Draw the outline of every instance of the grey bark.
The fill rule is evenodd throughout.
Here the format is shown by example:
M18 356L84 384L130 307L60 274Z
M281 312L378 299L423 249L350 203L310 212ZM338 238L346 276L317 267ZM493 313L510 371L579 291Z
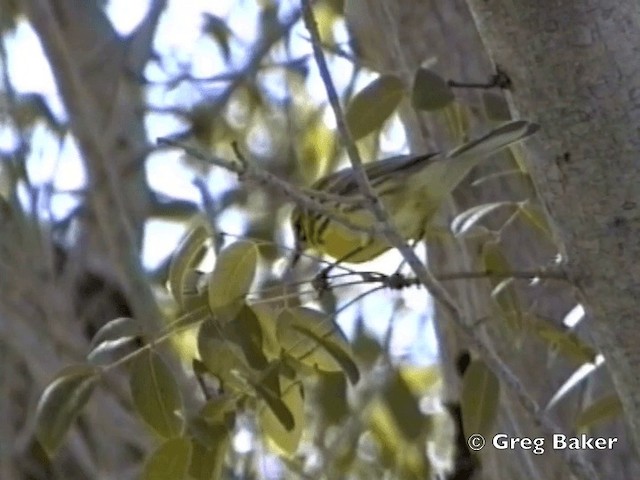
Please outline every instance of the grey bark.
M566 251L567 269L588 315L587 327L595 344L606 357L608 368L624 407L627 421L637 449L640 445L640 340L638 314L640 307L640 241L640 201L638 157L640 112L637 92L640 85L640 26L637 22L640 6L636 1L539 2L513 1L486 2L469 0L482 38L497 63L509 65L509 73L519 87L512 103L517 111L540 122L543 129L535 144L537 154L528 167L554 223L558 239Z

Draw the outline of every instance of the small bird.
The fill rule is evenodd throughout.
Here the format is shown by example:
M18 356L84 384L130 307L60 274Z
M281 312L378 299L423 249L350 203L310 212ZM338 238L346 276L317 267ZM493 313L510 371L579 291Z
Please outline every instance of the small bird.
M522 120L515 120L501 125L481 137L467 142L445 154L435 153L396 156L364 165L364 169L375 192L383 204L395 228L405 240L418 240L423 237L430 222L444 201L475 165L491 154L530 136L540 128L537 124ZM340 261L359 263L372 260L392 247L384 237L353 229L326 215L298 205L293 210L291 220L296 242L294 264L301 252L308 248L313 248ZM336 218L343 218L352 224L371 231L376 223L375 217L367 207L356 180L353 169L348 167L321 178L312 185L311 189L330 195L318 198L318 202L334 210Z

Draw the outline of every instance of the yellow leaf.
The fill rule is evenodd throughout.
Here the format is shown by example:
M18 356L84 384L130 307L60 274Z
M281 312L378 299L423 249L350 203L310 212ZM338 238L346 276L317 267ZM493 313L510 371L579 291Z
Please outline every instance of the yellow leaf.
M209 278L208 290L209 305L212 311L236 305L244 299L250 288L256 272L258 259L258 249L254 243L247 241L238 241L225 248L219 253L214 270Z
M182 399L177 383L170 369L158 354L150 350L146 350L136 357L132 363L130 377L130 387L134 405L141 418L161 437L170 438L181 434L183 426Z
M173 438L165 442L156 449L147 460L145 464L142 476L142 480L181 480L186 479L188 469L191 458L192 447L190 441L185 438Z

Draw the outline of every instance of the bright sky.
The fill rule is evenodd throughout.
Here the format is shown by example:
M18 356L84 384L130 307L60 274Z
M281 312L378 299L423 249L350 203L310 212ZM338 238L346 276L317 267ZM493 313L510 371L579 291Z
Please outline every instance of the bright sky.
M239 67L244 59L245 46L252 44L252 35L256 30L257 10L255 0L191 0L187 2L171 0L160 24L155 43L156 49L164 53L163 62L165 73L150 65L145 74L152 80L165 80L167 72L174 75L190 65L193 76L213 76L228 69L221 58L211 54L217 48L213 41L200 33L203 11L228 19L230 27L237 37L232 44L232 56L238 64L231 67ZM435 337L430 322L425 322L424 312L430 311L430 298L421 288L401 293L383 291L348 309L340 317L340 322L347 334L353 329L355 320L360 313L369 320L367 326L382 337L389 326L389 319L394 318L391 350L398 356L408 356L421 363L431 363L437 354ZM66 137L61 147L44 126L38 126L33 138L34 149L29 162L29 173L35 185L42 185L52 181L57 192L75 190L84 187L85 177L75 144ZM21 51L19 55L10 55L10 76L19 93L37 92L45 95L54 114L61 118L64 114L49 68L36 36L26 22L22 22L15 33L8 38L7 47L10 52ZM193 175L181 166L181 153L152 154L147 161L148 180L153 189L173 197L199 201L199 195L192 183ZM172 252L184 232L184 225L152 220L146 226L143 260L146 267L153 267ZM111 0L107 10L117 30L122 34L130 33L143 17L149 1ZM148 88L148 100L157 106L179 103L196 103L202 94L194 88L185 87L177 92L168 92L161 88ZM173 132L182 125L167 115L148 114L146 124L151 140ZM382 151L398 152L404 145L404 131L396 119L381 139ZM294 57L310 53L307 30L300 23L294 30L292 46ZM76 202L71 194L58 193L51 199L54 216L61 217L72 209ZM217 168L211 175L216 179L210 184L214 196L231 187L236 177ZM224 215L219 226L225 232L239 234L244 232L244 219L232 211ZM387 272L400 262L396 252L389 252L365 268ZM318 103L324 102L324 87L312 63L308 83L309 91L318 93ZM8 149L15 140L11 132L0 128L0 149ZM344 58L331 61L332 68L342 72L350 72L351 66ZM346 27L340 23L334 33L337 38L347 41ZM336 75L338 88L344 87L350 74ZM360 88L374 77L364 74L359 79ZM327 112L326 123L332 128L335 123L333 115ZM284 1L280 13L289 11L291 2ZM281 87L275 77L270 88L275 91ZM393 314L399 308L403 315ZM291 234L287 239L291 246Z

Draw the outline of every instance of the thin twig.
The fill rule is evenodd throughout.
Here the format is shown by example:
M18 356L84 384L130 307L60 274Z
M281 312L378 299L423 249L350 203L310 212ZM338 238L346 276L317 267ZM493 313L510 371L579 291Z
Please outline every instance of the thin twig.
M158 138L159 145L167 145L179 148L192 157L226 169L237 174L242 181L251 181L258 184L270 186L275 188L296 203L308 210L317 212L326 216L331 220L341 224L353 231L360 232L376 237L383 234L377 226L371 227L366 227L354 223L344 216L339 214L336 210L321 203L300 190L295 186L260 168L252 162L247 161L243 155L239 157L243 162L232 162L208 154L197 148L188 145L182 142L167 138ZM202 181L195 184L202 192Z
M529 280L540 279L563 280L567 280L565 272L544 269L539 271L513 271L495 272L487 270L479 271L458 272L440 273L434 275L441 281L457 280L462 279L474 279L487 278L502 279L511 278Z

